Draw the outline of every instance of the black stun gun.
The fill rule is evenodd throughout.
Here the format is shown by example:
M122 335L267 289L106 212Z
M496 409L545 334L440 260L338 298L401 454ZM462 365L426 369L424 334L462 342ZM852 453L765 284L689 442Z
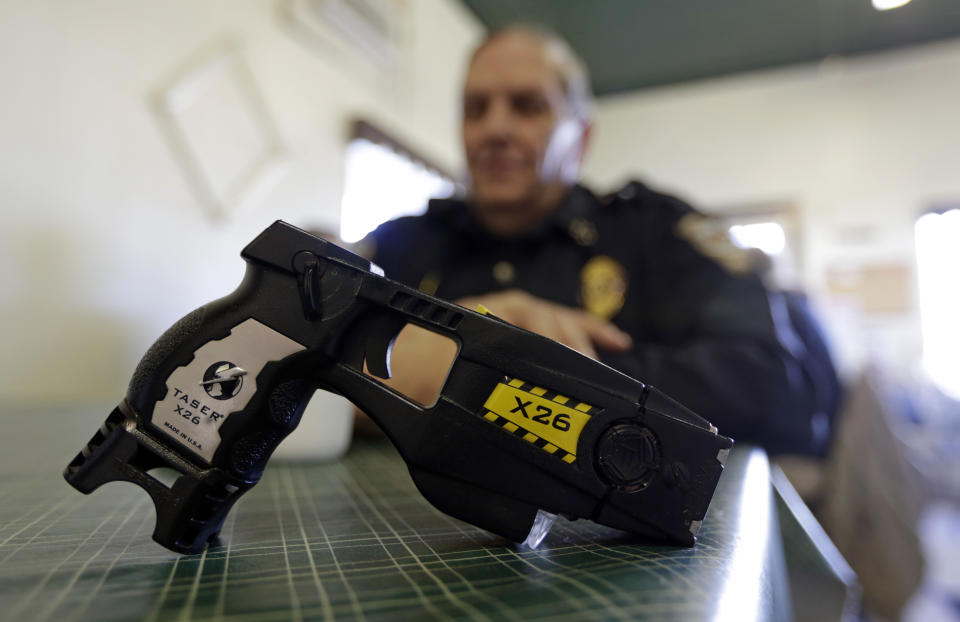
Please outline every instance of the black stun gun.
M555 517L582 518L651 538L693 546L732 443L709 423L656 390L556 342L507 323L489 314L468 310L385 278L375 265L331 243L278 220L245 248L246 275L235 292L193 311L167 330L145 355L133 374L125 398L63 473L70 485L87 494L108 481L131 481L149 492L157 512L154 540L176 553L198 553L217 535L232 505L260 479L272 451L295 428L315 388L342 394L371 416L396 446L420 492L441 511L509 539L535 547L547 533ZM434 406L418 406L375 378L389 378L389 351L397 334L409 322L455 340L459 350ZM179 475L169 487L147 472L157 467L172 467Z

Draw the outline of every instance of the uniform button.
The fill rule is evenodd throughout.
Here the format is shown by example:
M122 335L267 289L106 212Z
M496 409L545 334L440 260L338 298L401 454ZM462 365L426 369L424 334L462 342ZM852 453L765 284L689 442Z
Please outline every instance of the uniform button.
M576 243L582 246L593 246L597 241L598 235L595 224L583 218L574 218L569 225L569 233Z
M507 261L499 261L493 265L492 273L495 280L502 285L506 285L512 283L514 280L516 275L516 271L513 265Z

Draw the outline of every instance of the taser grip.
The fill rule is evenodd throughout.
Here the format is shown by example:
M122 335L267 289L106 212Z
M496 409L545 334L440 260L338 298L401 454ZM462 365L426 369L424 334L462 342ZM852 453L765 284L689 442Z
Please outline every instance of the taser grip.
M277 446L298 424L304 408L314 391L314 384L303 379L277 379L275 386L265 385L257 391L267 396L261 411L251 412L246 426L234 428L232 434L239 439L222 458L204 466L161 433L157 434L127 399L112 411L102 426L64 471L65 480L83 493L90 493L101 485L113 481L126 481L142 487L153 500L157 517L153 539L170 550L186 554L198 553L219 534L224 520L237 499L258 481L269 457ZM155 367L163 358L157 355L181 342L183 326L176 326L165 334L144 358L132 383L129 398L149 388L140 384L140 378L148 378L146 370ZM167 468L176 472L176 480L170 486L150 473L156 468Z
M258 481L270 456L282 440L296 428L305 407L316 388L316 380L307 378L301 365L291 364L291 354L302 353L306 348L282 336L273 339L284 341L276 360L264 360L262 367L242 376L243 406L218 406L236 402L209 395L202 384L203 370L183 384L170 381L185 369L190 377L191 366L211 367L235 356L218 352L237 352L266 347L276 331L250 317L262 307L254 295L278 284L256 264L250 264L242 285L231 295L193 311L169 328L146 352L132 376L125 399L109 416L94 436L63 471L67 482L85 494L110 481L127 481L142 487L154 502L157 518L153 539L177 553L198 553L219 534L223 521L238 498ZM150 472L159 468L173 469L177 477L170 486ZM201 443L216 442L216 446L198 447L196 430L210 432ZM207 362L199 361L205 350L218 349Z

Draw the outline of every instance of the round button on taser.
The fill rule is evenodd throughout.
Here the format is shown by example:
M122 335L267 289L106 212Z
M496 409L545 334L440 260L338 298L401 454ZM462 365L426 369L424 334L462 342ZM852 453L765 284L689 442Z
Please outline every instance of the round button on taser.
M596 450L598 468L603 477L619 491L633 492L643 489L648 484L661 465L661 459L658 441L650 429L640 424L628 423L620 423L609 428L599 439Z

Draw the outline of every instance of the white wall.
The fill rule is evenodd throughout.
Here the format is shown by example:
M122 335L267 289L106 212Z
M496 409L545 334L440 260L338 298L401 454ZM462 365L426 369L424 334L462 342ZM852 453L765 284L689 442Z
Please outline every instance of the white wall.
M586 177L601 189L638 175L649 184L676 193L707 210L762 203L793 203L799 208L804 231L804 282L816 293L822 294L828 267L902 261L913 264L913 223L921 210L941 201L960 203L960 44L957 40L899 51L653 90L601 99ZM901 317L857 318L844 309L834 309L833 319L860 324L850 327L872 342L864 346L909 367L920 351L918 319L915 311ZM860 346L848 331L841 335L849 349Z
M223 0L157 2L106 0L78 3L49 0L0 3L0 141L0 208L4 217L0 235L0 400L119 400L135 364L147 347L167 326L191 309L232 290L244 272L239 250L274 219L282 218L300 226L337 226L344 147L350 118L370 118L450 169L458 167L457 94L463 60L483 30L456 0L413 0L402 2L405 39L397 69L384 75L360 55L320 41L309 44L284 24L282 2ZM224 220L211 219L192 191L151 108L151 100L180 68L225 39L238 44L289 154L287 174L258 205L236 211Z

